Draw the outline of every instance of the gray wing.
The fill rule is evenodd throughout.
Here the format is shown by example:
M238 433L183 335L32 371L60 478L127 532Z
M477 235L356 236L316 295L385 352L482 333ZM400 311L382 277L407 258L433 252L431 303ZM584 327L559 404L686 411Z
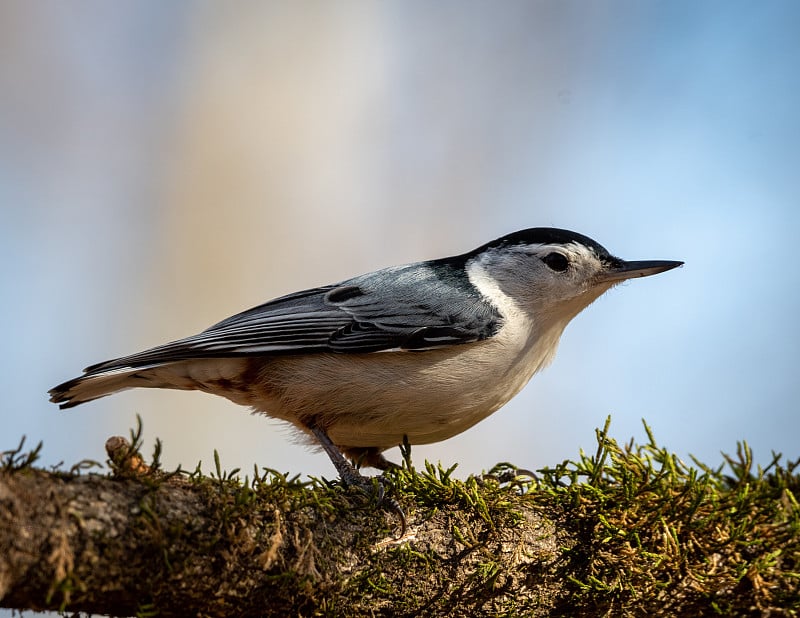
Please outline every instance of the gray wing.
M346 353L364 353L380 351L424 350L473 342L489 337L500 327L501 319L495 308L470 285L462 268L440 263L435 270L424 263L386 269L351 279L339 284L307 290L279 298L226 319L196 335L136 354L91 366L85 372L92 373L128 367L138 367L193 358L199 358L325 352Z

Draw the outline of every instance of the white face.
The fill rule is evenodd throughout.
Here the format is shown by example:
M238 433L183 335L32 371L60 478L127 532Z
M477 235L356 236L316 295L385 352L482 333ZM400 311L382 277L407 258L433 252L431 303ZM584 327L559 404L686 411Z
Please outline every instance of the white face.
M612 283L598 281L598 275L608 269L592 249L578 243L512 246L488 251L475 259L474 266L496 281L500 292L515 300L518 307L540 320L549 319L560 322L567 322L612 286Z

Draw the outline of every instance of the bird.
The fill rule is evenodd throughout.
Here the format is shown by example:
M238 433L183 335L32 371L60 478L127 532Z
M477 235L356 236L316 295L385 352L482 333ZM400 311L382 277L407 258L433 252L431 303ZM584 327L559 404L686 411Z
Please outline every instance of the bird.
M661 273L683 265L681 261L626 261L614 256L592 238L565 229L536 227L510 233L463 254L380 269L336 283L288 294L225 319L197 334L130 355L88 366L81 375L49 390L50 400L66 409L127 389L142 387L201 391L220 396L293 426L307 442L327 452L344 485L373 486L358 470L367 465L384 471L394 466L382 453L406 441L410 445L435 443L462 433L501 408L554 358L563 329L579 313L609 289L627 280Z

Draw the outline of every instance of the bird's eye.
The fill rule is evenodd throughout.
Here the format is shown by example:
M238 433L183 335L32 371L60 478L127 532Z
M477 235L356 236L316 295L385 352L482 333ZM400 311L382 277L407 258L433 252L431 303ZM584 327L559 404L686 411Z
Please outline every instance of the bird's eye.
M542 260L551 270L558 272L562 272L566 271L569 265L568 259L562 254L557 252L553 252L546 255Z

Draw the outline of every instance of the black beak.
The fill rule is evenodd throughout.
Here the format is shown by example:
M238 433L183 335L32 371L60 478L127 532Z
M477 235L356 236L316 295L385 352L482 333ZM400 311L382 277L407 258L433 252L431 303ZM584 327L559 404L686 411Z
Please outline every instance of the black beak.
M598 274L597 278L598 282L604 283L621 281L633 278L650 276L670 270L683 265L685 262L679 261L652 260L654 261L621 261L620 263L612 265L606 270Z

